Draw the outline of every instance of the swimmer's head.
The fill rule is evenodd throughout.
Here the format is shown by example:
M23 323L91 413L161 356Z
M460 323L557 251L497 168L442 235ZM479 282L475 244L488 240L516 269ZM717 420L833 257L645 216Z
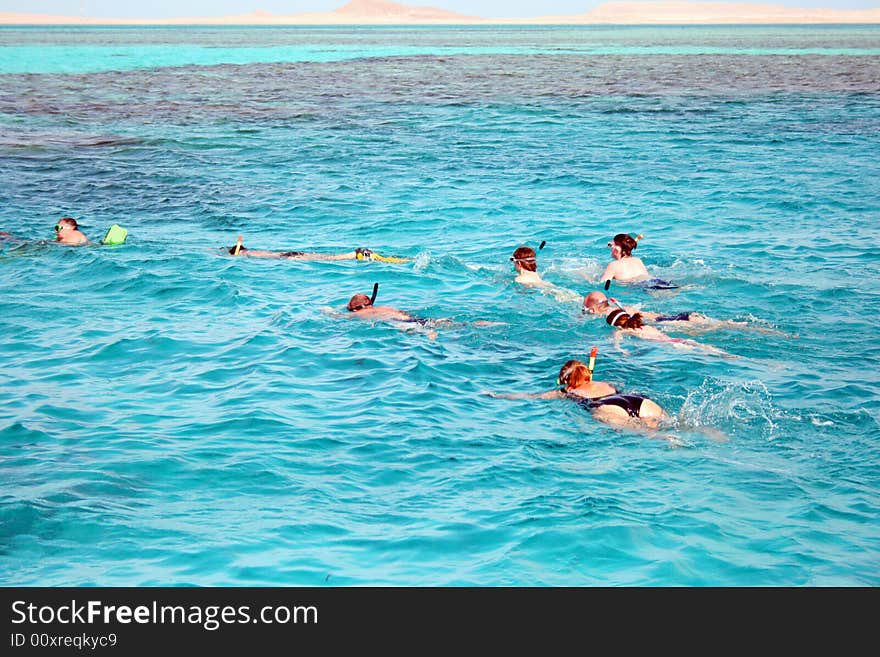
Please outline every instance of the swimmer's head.
M60 232L66 230L76 230L78 227L78 223L74 218L68 217L60 218L54 228L56 232Z
M239 255L247 251L246 247L237 245L235 245L228 250L230 255ZM235 252L237 248L237 253Z
M584 312L597 313L602 308L608 304L607 298L605 294L599 291L595 291L587 294L583 301L582 311Z
M615 255L615 250L619 249L621 256L630 256L632 252L637 246L637 240L627 234L616 234L612 241L608 242L608 247L612 249L612 255Z
M560 370L557 381L559 385L568 388L576 388L592 381L592 374L586 364L578 360L569 360L564 364Z
M515 266L527 271L537 272L536 254L535 250L529 247L521 246L514 251L513 255L510 259L514 264Z
M373 303L368 295L361 294L356 294L349 300L347 308L352 312L356 312L371 307Z
M644 325L641 313L636 313L630 315L621 309L617 309L610 312L606 318L606 322L612 326L627 329L641 329Z

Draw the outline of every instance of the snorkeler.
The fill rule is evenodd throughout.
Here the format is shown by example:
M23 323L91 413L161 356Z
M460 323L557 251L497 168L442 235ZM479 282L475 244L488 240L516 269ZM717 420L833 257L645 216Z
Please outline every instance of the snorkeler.
M427 329L428 338L433 340L437 337L437 333L432 327L437 325L437 321L425 318L418 317L390 306L378 306L374 305L375 300L378 293L378 283L374 283L372 297L364 294L356 294L352 296L347 305L348 311L358 318L388 322L395 324L404 329L423 327Z
M231 256L239 256L284 259L335 261L350 260L371 260L396 263L409 262L409 258L382 256L367 248L358 248L353 251L336 254L327 254L315 252L254 250L243 247L240 235L235 245L227 250Z
M56 232L56 241L63 244L80 246L89 243L87 238L78 228L77 220L70 217L62 217L57 223L54 228Z
M452 328L465 326L468 324L447 318L435 319L418 317L406 312L390 306L374 306L379 284L375 283L373 289L372 296L357 294L351 297L347 305L347 309L352 315L362 319L382 321L390 323L405 331L412 330L425 331L430 340L436 339L437 335L436 328ZM478 320L470 324L475 327L489 327L505 325L505 322ZM325 307L323 311L339 316L331 308Z
M668 419L667 413L656 403L644 396L633 394L622 394L613 386L607 383L593 380L593 370L580 360L569 360L561 367L557 381L559 388L543 393L508 394L488 393L492 397L511 399L539 398L544 399L567 398L577 403L590 412L594 418L615 427L635 429L656 429L662 421ZM594 347L590 360L594 362L596 351Z
M606 245L610 248L613 261L609 263L601 277L601 281L605 283L605 289L607 290L612 280L627 283L636 283L641 287L655 290L676 289L678 286L658 278L652 278L641 259L632 255L632 251L637 247L638 241L644 237L640 234L635 238L627 234L618 234Z
M547 287L549 284L543 280L537 272L537 268L536 251L530 247L522 246L516 249L510 259L514 266L517 275L514 281L529 287Z
M747 322L743 322L731 320L717 320L696 312L684 312L670 315L666 315L654 312L639 311L631 307L622 306L598 290L587 294L583 301L582 312L606 316L615 310L621 309L631 316L636 314L640 315L643 321L655 324L667 324L674 323L677 328L687 325L687 328L705 330L727 328L752 328Z
M572 291L543 280L537 272L537 265L536 250L526 246L520 246L515 250L510 258L517 273L515 282L527 287L538 289L550 294L560 302L569 302L576 301L580 296ZM542 241L538 249L542 249L547 242Z
M615 334L615 340L622 333L629 334L644 339L672 344L673 346L695 348L729 358L736 357L718 348L687 339L672 337L652 326L645 326L640 313L629 314L623 308L616 308L605 315L606 323L620 331Z

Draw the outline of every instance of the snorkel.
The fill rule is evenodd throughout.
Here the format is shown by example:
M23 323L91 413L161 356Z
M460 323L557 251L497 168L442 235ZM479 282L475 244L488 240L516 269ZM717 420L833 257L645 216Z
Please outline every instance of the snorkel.
M612 297L608 297L608 301L609 301L615 304L618 308L626 313L627 312L625 307L618 301L614 298Z
M590 377L592 381L593 372L595 367L595 361L598 351L598 346L593 346L590 351L588 369L590 373Z
M233 257L238 255L241 248L242 248L243 238L241 235L239 235L232 253Z
M406 257L388 256L383 256L367 248L357 248L355 251L355 256L357 260L367 260L391 263L405 263L410 261L411 259Z
M377 296L379 285L378 281L377 283L374 283L373 290L372 294L370 298L370 305L372 306L374 303Z

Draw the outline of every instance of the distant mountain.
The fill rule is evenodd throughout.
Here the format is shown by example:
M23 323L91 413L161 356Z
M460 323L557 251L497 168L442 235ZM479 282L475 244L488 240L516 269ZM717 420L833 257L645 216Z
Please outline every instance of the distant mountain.
M524 19L502 19L482 18L431 7L415 7L384 0L353 0L331 12L278 16L259 9L244 15L206 18L140 19L104 19L81 17L0 13L0 24L135 25L158 24L246 25L389 24L702 24L759 23L769 24L790 23L880 23L880 8L864 9L796 8L779 5L726 2L689 2L681 0L659 1L612 1L596 7L583 14L563 16L542 16Z
M369 18L409 18L417 20L451 20L459 18L466 19L475 18L451 11L430 7L413 7L386 0L351 0L350 2L330 13L346 16Z

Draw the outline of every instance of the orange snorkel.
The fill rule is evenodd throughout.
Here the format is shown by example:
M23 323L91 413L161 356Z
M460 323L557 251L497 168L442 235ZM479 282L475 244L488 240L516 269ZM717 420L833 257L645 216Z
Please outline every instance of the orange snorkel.
M236 244L232 253L233 256L238 256L239 252L242 247L243 239L241 235L240 234L237 238Z
M592 376L595 365L595 361L598 351L598 346L593 346L590 352L588 370L590 371L591 379L592 381Z

